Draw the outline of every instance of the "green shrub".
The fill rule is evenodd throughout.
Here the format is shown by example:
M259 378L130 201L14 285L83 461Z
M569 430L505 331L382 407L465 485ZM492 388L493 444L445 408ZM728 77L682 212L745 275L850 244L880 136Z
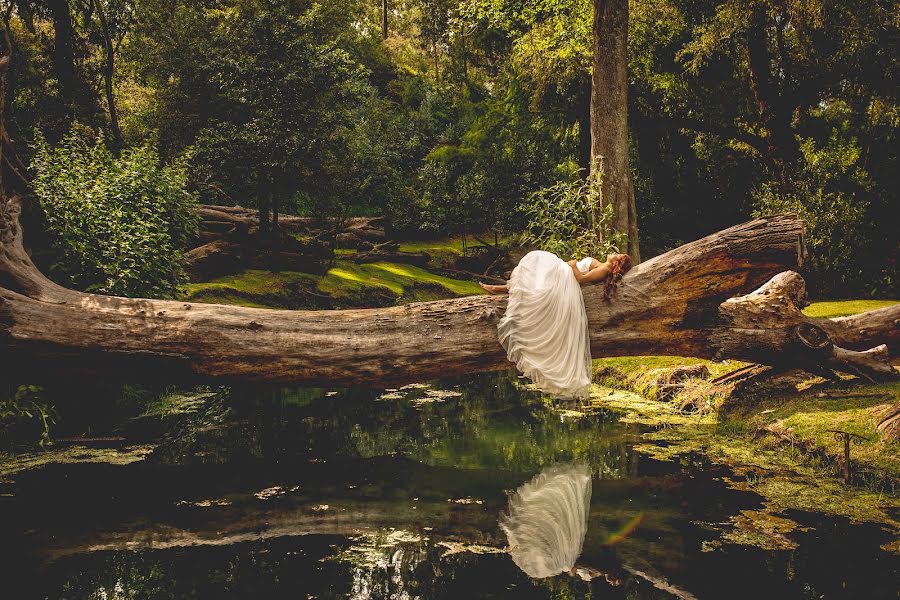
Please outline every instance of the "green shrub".
M845 298L860 293L871 295L889 295L896 290L896 265L892 264L891 247L896 248L896 232L892 233L893 241L884 239L884 223L878 223L882 200L876 187L863 166L862 151L856 139L843 126L833 128L827 141L820 146L813 138L800 139L801 155L788 192L780 192L778 183L764 184L755 196L755 215L762 215L789 212L797 212L806 224L809 260L803 269L813 294Z
M53 275L73 287L93 292L127 296L160 297L172 296L185 278L183 251L196 230L195 196L186 190L187 167L185 158L161 167L155 148L148 145L124 151L120 157L113 156L100 140L88 143L73 131L53 148L38 134L32 166L36 173L34 189L46 217L55 252L55 262L50 268Z
M573 177L532 193L522 208L528 218L528 225L523 235L523 243L554 253L563 258L593 256L601 260L609 253L624 245L625 235L612 231L612 205L599 209L600 183L599 176L593 175L587 180Z
M15 393L0 398L0 439L11 442L23 442L32 443L36 437L42 447L49 441L50 427L58 421L58 415L55 409L43 400L43 391L41 387L32 385L23 385L18 387Z

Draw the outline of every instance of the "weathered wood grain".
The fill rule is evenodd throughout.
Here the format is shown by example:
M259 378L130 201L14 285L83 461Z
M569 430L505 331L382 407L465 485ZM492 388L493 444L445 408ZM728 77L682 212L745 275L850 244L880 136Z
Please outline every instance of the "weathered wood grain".
M18 199L12 198L0 207L0 344L4 368L17 371L151 374L162 368L170 377L187 374L227 379L336 385L353 383L375 386L511 367L497 339L496 326L505 309L506 297L476 296L388 308L326 311L289 311L106 296L76 292L52 283L37 270L22 247ZM713 358L735 358L767 364L808 361L801 350L789 344L790 328L808 319L798 311L784 311L785 302L799 303L797 275L784 276L778 292L788 300L768 296L769 291L742 301L727 299L757 287L778 272L800 266L804 253L802 223L793 216L777 216L744 223L670 251L636 267L622 280L612 301L603 301L601 285L583 288L589 322L592 351L595 356L667 354ZM880 317L875 327L863 317L820 326L838 341L897 343L897 326Z

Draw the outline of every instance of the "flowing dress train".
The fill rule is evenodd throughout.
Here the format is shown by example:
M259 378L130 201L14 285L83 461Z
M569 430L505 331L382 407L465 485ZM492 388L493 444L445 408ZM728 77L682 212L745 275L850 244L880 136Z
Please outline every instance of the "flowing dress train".
M581 289L570 266L553 253L542 251L532 251L525 255L513 271L508 282L509 299L506 311L498 325L499 340L511 362L541 390L553 395L570 398L587 398L590 383L591 359L587 318Z

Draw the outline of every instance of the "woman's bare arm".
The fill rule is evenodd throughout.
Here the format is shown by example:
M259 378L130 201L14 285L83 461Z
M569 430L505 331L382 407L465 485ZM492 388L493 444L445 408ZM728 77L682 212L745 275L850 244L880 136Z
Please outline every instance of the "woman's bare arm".
M581 284L604 280L609 273L609 268L604 264L601 265L588 271L589 272L583 274L575 268L575 276L577 281Z

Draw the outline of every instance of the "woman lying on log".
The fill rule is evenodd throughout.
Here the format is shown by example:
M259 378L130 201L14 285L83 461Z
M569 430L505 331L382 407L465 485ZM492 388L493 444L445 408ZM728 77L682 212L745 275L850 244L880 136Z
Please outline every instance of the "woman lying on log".
M609 253L605 262L589 257L576 261L565 262L554 254L544 251L531 251L523 257L505 285L480 284L489 294L508 293L510 297L505 314L498 323L499 340L511 362L543 391L560 397L586 399L591 379L590 339L584 301L579 284L605 281L604 297L608 299L615 290L616 283L633 266L628 254Z

